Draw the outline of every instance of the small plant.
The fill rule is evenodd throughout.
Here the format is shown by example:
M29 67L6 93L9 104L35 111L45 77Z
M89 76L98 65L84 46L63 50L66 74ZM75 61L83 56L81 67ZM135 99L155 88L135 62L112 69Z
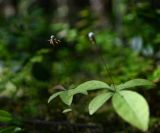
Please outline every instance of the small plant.
M73 89L59 91L59 92L55 93L49 97L48 102L49 104L55 97L59 96L63 103L64 103L69 106L71 106L73 100L73 96L80 93L83 94L87 95L89 91L92 91L100 89L104 92L95 97L91 100L88 106L90 116L91 115L92 115L110 99L112 100L112 104L115 110L119 116L127 122L134 126L143 131L145 131L148 129L149 119L149 107L147 102L143 96L136 92L127 89L136 87L141 86L151 86L154 84L153 83L147 80L143 79L134 79L118 85L115 85L111 76L110 73L109 67L104 63L104 59L105 58L101 57L101 60L104 64L109 76L111 77L112 84L110 85L104 82L96 80L93 80L85 82ZM96 44L96 40L93 33L89 33L89 38L91 42L95 45ZM65 113L71 111L70 107L69 109L64 110L63 113Z

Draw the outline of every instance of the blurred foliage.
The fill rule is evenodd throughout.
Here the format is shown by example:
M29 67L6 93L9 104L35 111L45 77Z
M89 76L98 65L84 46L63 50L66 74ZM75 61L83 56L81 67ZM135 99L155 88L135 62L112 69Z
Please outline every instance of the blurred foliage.
M84 101L92 98L94 94L87 98L79 96L75 97L75 103L79 102L82 106L74 105L77 111L67 114L63 114L59 113L65 108L65 105L61 104L58 99L55 103L48 105L47 100L50 95L55 92L54 86L58 85L62 85L67 89L72 88L87 80L96 79L111 83L110 78L104 68L104 64L100 60L100 55L103 55L106 63L110 66L110 70L114 81L117 84L137 77L142 78L147 78L159 84L159 65L160 53L159 49L160 37L159 25L160 19L160 9L156 7L151 3L147 1L143 1L135 2L134 0L129 2L120 2L120 6L124 7L122 19L123 34L120 36L117 34L114 26L116 22L112 13L106 18L110 21L108 26L100 26L96 24L99 19L99 16L95 16L93 12L89 7L88 2L78 2L84 6L77 8L80 9L68 17L74 19L70 22L67 18L60 19L56 11L58 9L58 5L53 2L53 7L47 0L46 5L41 2L29 0L27 1L17 1L17 11L14 15L6 16L1 13L0 16L0 85L0 99L1 109L5 109L8 110L16 116L20 116L23 120L38 118L36 119L51 120L65 120L90 123L91 122L99 122L104 124L107 120L111 122L113 115L113 111L108 111L108 118L104 117L103 112L101 118L106 118L106 120L99 120L99 114L93 118L85 115L86 112L81 111L84 106ZM151 105L152 110L151 115L153 118L160 114L157 107L154 102L159 99L159 90L157 89L157 93L152 93L148 94L143 88L141 91L145 96ZM98 45L98 49L95 49L90 43L87 37L87 33L91 31L95 32ZM62 43L57 46L50 45L47 40L49 39L53 33ZM110 106L106 106L107 110L112 110ZM134 131L136 129L127 129L130 131ZM124 130L120 125L120 129Z

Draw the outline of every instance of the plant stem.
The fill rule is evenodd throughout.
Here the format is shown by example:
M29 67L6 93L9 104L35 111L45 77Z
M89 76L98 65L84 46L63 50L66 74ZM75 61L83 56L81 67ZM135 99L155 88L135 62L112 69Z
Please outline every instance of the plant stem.
M92 45L95 47L97 54L98 55L101 62L103 64L108 75L110 77L111 83L113 86L114 90L116 90L115 84L113 79L112 76L111 71L109 66L105 61L104 56L97 51L101 48L97 45L95 38L94 41L91 41Z

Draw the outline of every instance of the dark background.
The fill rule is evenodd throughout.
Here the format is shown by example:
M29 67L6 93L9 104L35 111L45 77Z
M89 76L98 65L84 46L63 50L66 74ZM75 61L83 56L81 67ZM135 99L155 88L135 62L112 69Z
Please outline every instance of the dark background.
M70 113L65 114L61 113L66 107L57 97L51 104L47 103L49 96L57 91L53 87L57 85L62 85L67 89L73 88L85 81L95 79L107 82L109 84L111 84L111 77L107 75L104 65L99 59L100 55L104 57L106 62L110 67L110 72L116 84L135 78L145 78L153 81L156 85L152 89L139 88L136 90L144 96L149 103L151 116L149 133L157 133L160 128L160 110L159 106L160 96L159 86L160 82L160 15L160 0L151 0L149 1L143 0L52 0L0 0L0 108L9 112L15 117L15 122L7 124L1 123L1 128L6 128L12 126L23 128L22 132L36 133L65 132L82 132L86 133L99 132L108 132L112 133L129 132L141 132L126 123L114 113L112 106L106 103L94 116L89 116L87 108L88 102L98 93L95 92L88 96L77 95L74 99L74 110ZM97 40L98 49L93 48L87 37L88 32L93 31ZM53 33L57 39L61 40L61 44L53 46L47 41Z

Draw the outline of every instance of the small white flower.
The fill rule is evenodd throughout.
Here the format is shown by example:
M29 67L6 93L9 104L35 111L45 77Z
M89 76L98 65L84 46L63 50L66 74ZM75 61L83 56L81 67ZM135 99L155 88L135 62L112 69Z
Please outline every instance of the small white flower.
M55 38L54 34L53 36L52 34L50 38L52 39Z
M89 40L93 43L96 43L96 40L93 32L89 32L88 35Z
M54 35L51 35L49 40L46 41L49 41L50 44L54 45L58 45L62 42L60 40L56 39Z
M89 32L88 35L89 39L92 40L93 40L94 36L94 33L93 32Z

